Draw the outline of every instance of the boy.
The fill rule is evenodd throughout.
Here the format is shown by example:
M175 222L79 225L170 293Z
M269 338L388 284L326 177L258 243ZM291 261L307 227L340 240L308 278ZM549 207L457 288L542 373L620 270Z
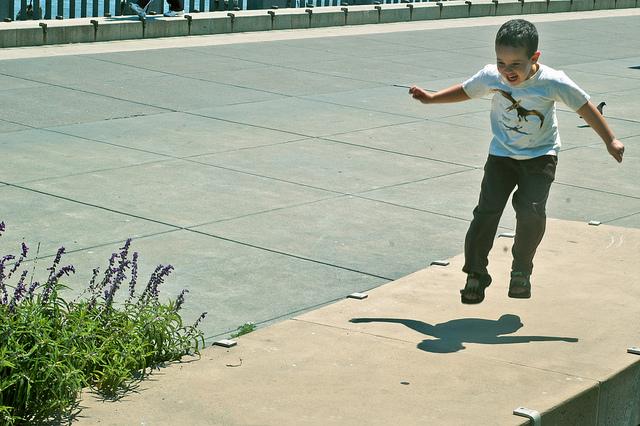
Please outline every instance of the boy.
M465 239L465 262L463 270L467 275L465 287L460 291L462 304L476 304L484 301L484 294L492 279L487 270L488 258L502 213L511 192L517 186L512 202L516 213L516 234L512 250L513 262L508 296L514 298L529 298L531 294L531 277L535 252L544 235L546 218L545 208L550 186L554 179L560 145L554 102L561 101L578 113L603 140L608 151L618 162L622 161L624 146L614 135L603 117L589 100L589 96L562 72L539 63L538 36L535 26L528 21L517 19L504 23L496 35L495 46L497 65L488 65L465 82L434 93L429 93L414 85L409 91L413 98L425 103L459 102L494 93L491 106L491 125L493 137L485 167L478 204L473 212L473 218Z

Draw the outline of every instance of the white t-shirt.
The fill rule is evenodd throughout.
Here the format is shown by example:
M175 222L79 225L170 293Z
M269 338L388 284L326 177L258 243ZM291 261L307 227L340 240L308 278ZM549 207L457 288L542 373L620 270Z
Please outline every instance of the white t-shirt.
M463 83L463 89L470 98L478 98L494 92L491 107L491 125L493 136L489 151L491 155L521 159L527 159L547 155L557 155L561 145L557 124L555 101L561 101L575 112L591 98L569 78L565 73L541 64L533 76L517 86L511 86L502 78L495 64L489 64L472 77Z

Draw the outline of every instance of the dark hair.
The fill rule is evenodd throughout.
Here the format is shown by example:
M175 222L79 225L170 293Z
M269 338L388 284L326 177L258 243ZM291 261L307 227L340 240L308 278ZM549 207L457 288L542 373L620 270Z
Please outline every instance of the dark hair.
M495 44L512 47L525 47L528 58L529 57L533 56L538 49L538 34L535 26L528 21L521 19L515 19L508 21L501 26L496 35Z

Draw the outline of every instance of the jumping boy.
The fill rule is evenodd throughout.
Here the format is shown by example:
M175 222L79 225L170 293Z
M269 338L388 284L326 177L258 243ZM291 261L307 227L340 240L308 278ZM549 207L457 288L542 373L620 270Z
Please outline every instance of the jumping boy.
M619 163L623 160L624 146L614 135L602 115L589 100L589 96L562 72L539 63L538 36L535 26L528 21L517 19L503 23L496 36L495 45L497 64L489 64L465 82L434 93L429 93L415 85L408 90L412 97L426 104L458 102L493 94L490 117L493 136L485 165L478 205L473 210L473 218L465 239L465 262L463 270L467 275L465 288L460 290L462 303L475 304L484 301L484 294L492 279L487 270L488 258L503 210L512 191L517 186L512 200L517 220L515 238L512 250L513 260L508 296L514 298L529 298L531 294L531 277L534 255L545 231L546 215L545 208L551 184L554 180L560 143L555 110L555 101L561 101L580 115L603 140L608 151Z

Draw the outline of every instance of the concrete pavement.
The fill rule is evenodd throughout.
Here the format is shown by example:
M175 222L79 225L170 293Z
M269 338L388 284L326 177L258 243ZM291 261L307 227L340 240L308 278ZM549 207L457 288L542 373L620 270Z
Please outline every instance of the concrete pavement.
M350 382L344 393L362 398L366 382L356 383L390 359L397 369L406 364L423 370L423 352L400 324L350 324L349 317L336 312L346 301L309 314L323 316L323 321L284 320L338 301L354 291L367 291L399 279L414 283L401 297L410 301L402 318L434 324L467 317L498 321L502 314L515 314L526 327L520 334L577 338L579 342L557 342L487 346L507 352L504 359L482 351L470 360L448 361L452 355L435 354L439 368L468 370L467 361L481 363L472 381L497 392L505 425L512 421L508 408L524 399L508 393L510 388L553 395L531 401L540 410L551 410L556 402L577 394L593 402L602 381L633 364L624 349L639 339L634 323L634 289L624 288L637 273L637 231L640 227L639 158L634 148L640 139L639 13L630 10L530 16L541 32L542 62L564 70L597 100L606 100L605 116L627 148L622 166L611 160L595 133L562 105L558 114L564 146L548 209L549 217L576 223L554 222L546 241L566 237L540 254L536 276L541 295L517 312L502 293L477 310L460 311L457 292L463 279L457 259L476 198L488 141L488 99L431 108L415 103L395 84L417 83L432 90L459 82L493 59L492 42L497 27L508 18L485 18L262 34L252 34L8 50L0 51L0 144L7 160L0 172L1 217L8 225L0 243L3 253L14 251L21 240L41 244L39 268L44 269L60 244L66 246L79 273L68 283L76 293L87 284L93 267L100 265L131 235L141 256L141 277L148 276L158 263L173 263L177 272L165 282L164 297L176 297L183 287L191 290L184 312L188 322L208 310L203 329L210 342L248 321L273 326L244 337L229 359L259 353L252 369L227 367L217 348L204 353L216 361L188 364L196 376L214 368L210 381L223 389L238 388L218 396L216 417L238 405L241 392L255 383L222 375L234 370L253 377L258 390L246 404L245 416L201 418L203 423L277 424L302 391L283 392L293 384L283 378L263 409L251 413L251 403L267 393L269 377L255 374L280 364L281 358L266 355L265 340L292 357L305 356L328 368L306 370L312 377L347 359L359 360L361 370L341 383L339 374L325 382L325 390ZM431 395L436 391L428 386L404 400L397 392L416 389L397 376L392 389L382 388L368 408L384 411L381 401L405 401L388 413L416 420L420 392ZM566 309L580 291L562 292L553 284L555 268L563 266L562 289L583 283L581 271L592 270L594 295L604 282L619 287L608 296L591 297ZM433 259L455 259L438 282L438 297L414 296L415 281L434 269L403 278L426 267ZM307 393L308 422L317 424L328 411L314 411L311 400L327 397L326 407L338 406L324 393ZM619 243L620 277L608 278L609 258L600 255ZM388 318L386 291L399 285L394 281L382 293L366 316ZM590 322L573 325L584 309L597 313L598 341L589 340ZM551 369L551 378L529 377L513 364L525 364L525 371ZM106 422L97 405L84 412L87 422ZM529 364L513 352L557 362L552 366ZM155 400L151 391L141 393L131 414ZM353 400L335 422L356 422ZM506 259L497 258L491 271L504 278ZM500 230L513 230L513 211L507 210ZM577 253L564 233L572 232L582 248ZM538 319L558 314L558 324L539 323ZM613 305L622 316L609 319L604 311ZM613 228L580 226L595 219ZM303 338L308 331L322 335L322 342ZM203 414L207 395L193 399ZM445 382L447 375L415 379ZM538 380L559 382L551 391ZM185 389L156 375L158 383ZM288 418L293 425L303 415L296 411ZM379 354L377 341L367 334L384 336ZM602 344L619 355L601 355ZM586 368L572 371L576 356ZM338 340L345 349L331 359ZM486 377L504 377L498 386ZM440 404L428 408L434 417Z
M603 225L596 227L579 222L550 220L548 236L538 252L538 263L546 265L535 277L532 300L507 299L511 239L499 238L490 260L495 279L483 304L471 307L460 304L457 292L461 278L462 256L455 256L448 267L433 266L370 291L367 300L347 299L238 338L238 346L230 349L215 347L204 352L201 360L162 369L121 402L103 402L86 392L78 424L117 425L127 424L254 425L506 425L529 424L524 418L512 415L514 409L522 407L541 413L543 425L637 425L640 419L640 358L627 352L627 344L640 341L637 323L639 290L633 279L640 271L637 257L640 246L640 230Z

